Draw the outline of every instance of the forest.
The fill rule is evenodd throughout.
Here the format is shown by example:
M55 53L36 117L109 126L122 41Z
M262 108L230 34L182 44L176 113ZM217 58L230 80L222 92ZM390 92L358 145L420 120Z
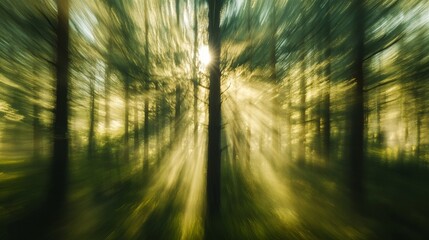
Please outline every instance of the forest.
M0 0L0 239L207 239L219 240L256 239L427 239L429 229L429 1L416 0L47 0Z

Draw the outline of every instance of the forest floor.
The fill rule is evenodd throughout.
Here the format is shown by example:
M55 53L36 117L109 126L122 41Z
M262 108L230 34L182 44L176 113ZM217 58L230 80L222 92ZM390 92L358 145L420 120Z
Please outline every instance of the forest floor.
M429 182L429 172L427 168L415 165L392 163L371 158L367 162L365 180L366 191L365 206L359 214L350 207L344 175L344 166L334 162L328 166L292 165L280 168L266 163L242 168L224 164L222 179L222 208L219 217L206 222L204 216L203 193L188 195L196 201L191 203L183 195L184 188L191 191L194 187L186 187L188 183L179 181L169 182L169 188L160 190L152 187L154 180L137 172L127 174L102 176L102 168L94 172L91 167L73 166L72 171L72 181L68 203L63 216L48 224L40 208L43 198L44 187L47 180L47 167L42 164L36 167L19 159L0 160L0 239L163 239L379 239L425 239L429 234L429 190L426 186ZM186 172L181 172L175 179L185 179ZM167 184L167 179L156 180ZM188 206L199 203L200 207Z

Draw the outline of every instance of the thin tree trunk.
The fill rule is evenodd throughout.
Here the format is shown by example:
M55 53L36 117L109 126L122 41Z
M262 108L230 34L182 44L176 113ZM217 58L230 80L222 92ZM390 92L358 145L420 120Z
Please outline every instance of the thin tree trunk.
M181 84L179 83L176 84L175 95L175 115L174 120L175 118L174 131L174 139L177 139L179 133L180 127L181 108L181 101L182 91Z
M149 100L146 98L145 97L144 104L144 133L143 137L144 145L144 159L143 168L146 173L149 169Z
M88 155L90 159L89 158L90 162L94 156L95 144L95 113L96 109L95 102L95 85L94 80L95 82L95 76L91 76L89 85L90 89L90 120L89 124L88 143Z
M299 138L298 157L300 164L305 164L306 158L306 73L305 75L306 69L305 56L304 49L301 55L301 66L302 76L300 82L300 112L299 117L301 126L301 130Z
M155 109L155 122L154 122L156 141L156 160L157 168L161 167L160 166L161 154L161 141L160 130L160 126L164 126L163 123L163 118L160 113L160 107L159 98L156 98ZM157 83L156 82L155 87L156 93L159 94L159 84Z
M272 12L271 17L272 25L271 34L270 55L270 59L271 79L275 87L273 90L274 93L272 106L273 116L272 137L273 141L272 144L273 150L280 153L281 151L281 145L280 141L281 135L279 127L279 117L280 103L279 83L277 77L276 66L277 62L276 53L276 47L277 43L276 34L277 30L276 13L276 8L275 1L272 1Z
M322 136L323 134L324 154L325 160L328 161L330 160L331 136L331 126L330 97L330 79L328 79L326 83L326 88L323 101L323 106L324 104L323 111L323 117L322 115L323 121L323 131Z
M39 107L40 95L39 96L40 87L37 80L36 82L36 79L33 83L33 158L36 162L40 159L41 147L41 133L40 114L40 105ZM37 72L35 68L33 72L33 77L37 77Z
M182 98L182 87L180 81L180 79L178 79L176 85L175 99L176 97L175 104L175 125L174 138L177 139L181 126L180 125L181 112ZM177 26L180 30L181 25L180 18L180 0L176 0L176 20ZM174 65L175 63L176 67L178 66L180 61L178 52L175 52L174 61Z
M287 129L286 127L287 140L286 138L287 148L287 152L288 160L292 160L292 94L291 96L292 88L292 80L289 76L286 81L287 81L287 87L286 85L287 91L287 104L286 121Z
M110 83L111 85L110 75L111 71L109 66L107 66L105 71L105 82L104 86L105 94L105 125L104 129L105 133L105 139L107 145L109 143L110 135Z
M383 136L381 128L381 115L382 111L381 104L382 104L381 97L380 87L377 87L376 90L376 132L376 143L379 148L383 143ZM380 77L383 78L382 65L382 61L381 57L378 57L378 69Z
M380 92L379 88L377 88L376 105L376 132L376 140L377 146L381 146L382 142L381 122L381 99Z
M330 160L331 136L331 119L330 104L331 106L330 99L330 91L331 77L332 79L331 72L331 30L331 0L327 0L326 4L327 10L326 32L325 55L325 59L326 63L325 68L326 86L325 91L323 102L324 107L323 108L323 112L322 116L323 120L323 139L322 141L324 145L323 149L324 153L324 157L326 161Z
M149 171L149 100L146 96L144 102L144 131L143 133L144 147L143 158L144 156L143 162L143 170L145 174ZM144 86L146 91L145 92L147 95L149 92L150 75L149 70L150 72L149 65L149 25L148 10L149 12L148 5L148 0L145 4L145 43L146 41L145 48L145 55L146 65L145 63L146 80Z
M136 87L135 91L134 100L134 152L138 158L139 154L139 143L140 145L139 133L140 129L139 128L139 117L138 104L139 104L137 91L137 86L134 87Z
M129 84L130 81L129 76L126 76L125 79L125 94L124 98L125 102L125 109L124 128L124 161L127 162L129 161L129 93L130 89Z
M193 60L193 90L194 94L193 105L193 120L194 124L193 139L194 153L197 153L196 148L198 140L198 125L199 127L198 118L198 93L199 87L198 89L199 82L197 74L197 63L198 41L198 1L194 0L194 39Z
M421 135L422 117L423 113L422 113L420 101L420 95L416 88L414 91L415 100L416 116L416 144L415 153L416 159L420 160L421 146Z
M251 7L252 9L253 0L248 0L246 5L247 19L247 28L249 45L248 49L249 53L249 68L252 75L253 69L253 46L252 27L252 14Z

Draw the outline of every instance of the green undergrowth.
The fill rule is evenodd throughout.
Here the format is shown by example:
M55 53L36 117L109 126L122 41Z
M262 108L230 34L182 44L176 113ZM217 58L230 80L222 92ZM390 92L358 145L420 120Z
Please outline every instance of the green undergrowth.
M174 182L169 191L162 196L150 187L157 182L165 183L166 179L157 179L155 174L144 175L141 170L136 170L129 164L115 165L115 161L109 161L100 157L89 163L83 154L71 164L70 192L67 204L63 214L53 223L47 219L43 213L50 207L43 205L48 173L48 164L44 161L37 165L23 161L3 161L0 185L0 239L268 239L424 239L429 233L429 209L426 205L429 201L429 170L424 166L407 162L393 162L385 161L377 154L369 155L365 165L365 200L363 208L358 211L352 207L347 186L345 167L339 162L332 162L326 165L299 165L291 164L287 167L275 169L273 176L255 175L255 170L224 164L222 169L221 210L218 216L207 219L204 211L197 212L191 222L187 234L183 230L186 201L180 189L181 181ZM270 185L268 181L275 181L280 185ZM184 177L183 172L177 179ZM97 167L105 163L110 165Z

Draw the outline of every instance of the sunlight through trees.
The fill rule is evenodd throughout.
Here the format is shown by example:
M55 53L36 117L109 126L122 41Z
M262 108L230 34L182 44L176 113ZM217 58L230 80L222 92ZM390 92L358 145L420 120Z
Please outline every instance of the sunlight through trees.
M429 6L426 1L412 0L159 0L1 0L0 8L0 239L373 239L424 239L429 233L428 189L429 137Z

